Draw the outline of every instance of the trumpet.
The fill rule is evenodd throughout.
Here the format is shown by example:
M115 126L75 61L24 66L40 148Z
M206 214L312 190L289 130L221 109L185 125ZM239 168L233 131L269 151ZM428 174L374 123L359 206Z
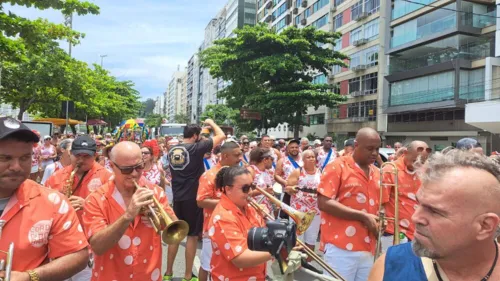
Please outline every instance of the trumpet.
M5 271L5 277L1 279L0 277L1 281L10 281L11 279L12 265L14 250L14 243L10 243L9 246L8 251L1 251L0 249L0 253L2 253L6 255L6 259L1 259L0 262L0 271Z
M255 189L261 192L261 193L278 206L294 220L297 225L297 234L302 234L309 226L316 213L313 211L309 211L308 213L304 213L300 212L281 202L265 191L258 187ZM297 238L297 244L302 247L306 254L319 264L322 268L332 276L337 279L342 281L346 281L343 277L332 268L317 254L311 249L303 242ZM265 211L263 207L255 201L252 197L248 197L249 205L257 211L264 219L269 220L274 220L274 217L272 215ZM312 218L309 217L313 214ZM308 223L308 218L310 220Z
M394 232L393 245L397 245L400 244L400 239L399 232L400 234L399 217L399 197L398 170L396 166L393 162L386 162L381 165L380 170L380 198L379 209L378 213L380 226L377 235L377 240L375 253L374 258L375 261L382 253L382 244L381 239L384 233L384 225L389 221L394 221ZM387 217L382 205L383 189L386 187L394 187L395 205L395 213L394 218ZM388 173L394 175L394 183L383 183L384 175ZM384 171L384 168L388 166L392 168L388 171Z
M159 201L153 196L152 199L154 204L147 206L147 210L143 210L143 213L147 213L147 216L153 227L156 233L161 234L161 238L164 243L169 244L179 244L187 235L189 231L189 225L184 220L179 220L173 221L163 208ZM141 188L134 179L134 183L137 189Z

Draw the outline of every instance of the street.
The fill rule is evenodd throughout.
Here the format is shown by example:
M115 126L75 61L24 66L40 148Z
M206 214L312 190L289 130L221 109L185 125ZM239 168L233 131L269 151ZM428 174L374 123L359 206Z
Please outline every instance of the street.
M185 245L185 241L183 241L180 246L174 266L174 281L181 281L183 277L185 265L184 258ZM201 254L201 242L199 242L197 252L194 263L193 270L193 274L194 272L197 276L200 265L200 261L199 257ZM313 279L308 275L302 272L296 272L294 280L299 281L318 281L318 279ZM162 273L164 273L166 269L167 259L167 248L165 245L163 248L163 254ZM313 262L313 264L316 268L320 268L317 263Z

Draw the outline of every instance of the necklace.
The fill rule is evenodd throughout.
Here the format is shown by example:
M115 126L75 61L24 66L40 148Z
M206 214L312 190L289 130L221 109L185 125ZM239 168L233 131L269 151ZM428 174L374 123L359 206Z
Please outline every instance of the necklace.
M497 262L499 250L498 252L498 246L496 242L494 242L496 251L495 257L493 262L492 266L489 271L480 281L486 281L491 277L491 273L492 274ZM437 277L439 281L443 281L438 268L437 263L434 259L432 262L433 262L434 271L436 272Z

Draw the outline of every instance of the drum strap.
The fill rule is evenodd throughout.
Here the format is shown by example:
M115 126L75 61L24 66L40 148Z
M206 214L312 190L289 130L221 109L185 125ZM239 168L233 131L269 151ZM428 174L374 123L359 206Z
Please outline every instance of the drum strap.
M428 281L439 281L439 280L434 269L432 259L431 259L423 257L421 259L424 270ZM449 280L444 274L440 277L442 277L443 281L449 281Z

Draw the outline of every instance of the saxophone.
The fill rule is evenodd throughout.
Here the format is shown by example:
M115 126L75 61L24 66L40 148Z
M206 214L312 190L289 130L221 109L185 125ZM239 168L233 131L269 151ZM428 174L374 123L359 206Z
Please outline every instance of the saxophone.
M74 178L76 173L80 166L77 164L71 173L69 179L67 179L63 189L63 191L66 197L69 198L73 195L73 190Z

